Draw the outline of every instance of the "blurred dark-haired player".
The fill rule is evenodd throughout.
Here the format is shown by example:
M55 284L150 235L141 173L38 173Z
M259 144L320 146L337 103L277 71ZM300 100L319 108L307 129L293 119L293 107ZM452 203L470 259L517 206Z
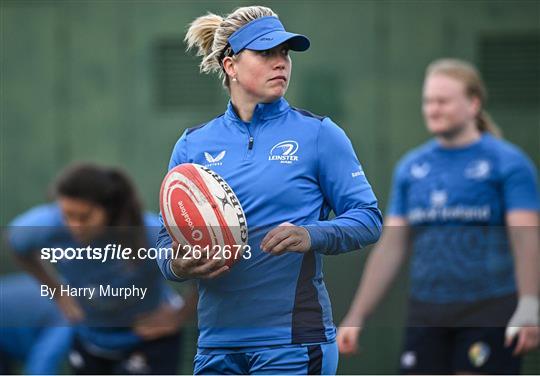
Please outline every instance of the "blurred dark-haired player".
M34 207L13 220L9 228L9 243L21 265L47 288L57 292L39 298L48 300L51 296L67 320L76 323L74 343L69 359L74 372L82 374L146 374L150 373L169 374L177 372L180 355L181 327L192 304L184 305L183 299L167 285L153 259L140 257L137 249L153 247L157 238L159 219L155 214L143 213L134 185L124 172L119 169L91 164L76 164L65 169L56 180L54 188L55 202ZM41 248L104 248L110 244L134 250L130 259L85 257L78 259L65 257L57 261L58 276L47 260L39 257ZM145 295L115 295L106 291L133 287L146 290ZM90 295L75 295L60 293L66 286L83 292L93 288L100 292Z

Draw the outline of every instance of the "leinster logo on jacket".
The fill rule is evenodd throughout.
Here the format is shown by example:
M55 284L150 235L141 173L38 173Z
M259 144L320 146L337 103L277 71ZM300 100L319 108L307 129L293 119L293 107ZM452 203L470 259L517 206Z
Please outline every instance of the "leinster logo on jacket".
M294 154L296 154L298 150L299 146L297 142L292 140L286 140L274 145L270 151L268 161L278 161L284 164L291 164L298 161L298 156Z
M478 180L482 180L488 178L491 170L491 166L488 160L477 160L472 162L466 167L465 172L465 176L470 179Z

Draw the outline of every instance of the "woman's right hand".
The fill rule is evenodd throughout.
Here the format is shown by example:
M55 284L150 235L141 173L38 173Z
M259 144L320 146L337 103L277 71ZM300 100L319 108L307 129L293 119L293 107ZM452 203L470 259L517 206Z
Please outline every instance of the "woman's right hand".
M178 277L188 279L198 278L201 279L208 279L215 278L222 275L228 271L229 267L224 264L225 260L222 258L213 258L216 252L214 250L209 252L209 256L205 252L201 252L201 257L196 258L191 253L188 258L183 256L187 254L184 252L179 252L178 257L171 260L171 266L172 270ZM173 250L179 249L179 244L173 240L172 245Z
M358 352L358 340L362 330L363 326L360 321L353 322L352 320L345 319L339 327L336 340L339 348L339 352L345 355L350 355L354 354Z
M72 323L76 323L82 321L85 317L84 312L80 306L76 299L71 296L66 295L66 296L61 295L56 298L56 302L59 308L65 317Z

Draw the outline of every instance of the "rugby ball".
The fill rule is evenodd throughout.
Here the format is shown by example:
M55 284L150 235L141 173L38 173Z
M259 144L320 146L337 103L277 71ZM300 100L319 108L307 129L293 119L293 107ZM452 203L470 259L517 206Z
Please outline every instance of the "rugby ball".
M216 257L222 259L224 265L232 266L241 256L248 242L248 230L246 218L240 202L231 188L223 178L211 169L200 165L187 163L179 165L169 171L162 183L160 193L160 207L164 223L170 235L177 243L190 246L194 250L201 250L204 257L208 250L217 252ZM193 253L196 258L198 253Z

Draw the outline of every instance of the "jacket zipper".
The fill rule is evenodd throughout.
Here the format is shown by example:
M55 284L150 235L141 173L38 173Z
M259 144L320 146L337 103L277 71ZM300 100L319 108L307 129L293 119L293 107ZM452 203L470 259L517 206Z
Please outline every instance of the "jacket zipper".
M251 124L250 124L245 127L247 127L248 137L248 147L246 151L244 159L247 160L253 159L251 158L254 156L252 156L254 144L254 134L252 134L252 131L250 127L253 125Z

